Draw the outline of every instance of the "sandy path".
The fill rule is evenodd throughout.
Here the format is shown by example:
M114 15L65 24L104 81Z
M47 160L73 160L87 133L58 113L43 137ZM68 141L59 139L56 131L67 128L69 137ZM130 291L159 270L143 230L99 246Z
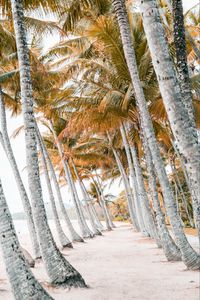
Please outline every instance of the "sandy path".
M62 251L70 261L81 273L90 287L89 289L76 289L66 290L49 288L45 282L48 280L44 271L41 263L36 266L34 273L49 291L55 300L112 300L131 300L135 299L140 300L200 300L200 294L199 286L200 276L199 272L186 271L182 262L172 263L167 262L161 250L156 248L155 242L147 238L143 238L140 234L134 232L129 225L120 226L112 232L106 232L103 237L96 237L95 239L89 240L84 244L76 244L73 250ZM0 276L4 281L0 281L0 299L8 300L13 299L11 295L7 282L1 271Z

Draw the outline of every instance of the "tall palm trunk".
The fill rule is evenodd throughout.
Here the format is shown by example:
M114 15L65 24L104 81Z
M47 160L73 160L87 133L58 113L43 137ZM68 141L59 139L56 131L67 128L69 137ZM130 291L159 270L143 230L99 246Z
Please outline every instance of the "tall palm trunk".
M43 288L40 284L35 278L29 268L21 249L14 227L10 212L7 205L5 197L3 191L1 181L0 182L0 242L3 256L6 267L6 269L14 296L16 300L39 300L37 299L46 300L53 300Z
M191 120L194 120L194 110L192 100L192 95L191 91L189 74L187 62L187 57L186 44L185 35L184 18L183 13L182 0L172 0L172 4L173 10L172 8L173 20L173 28L174 42L176 53L176 62L179 81L181 92L182 99Z
M98 227L101 231L105 230L100 220L95 207L94 204L91 203L91 209L95 217L96 223Z
M135 147L134 143L134 141L130 147L134 165L135 167L136 177L138 181L138 185L140 190L141 197L144 203L145 213L145 219L149 220L148 221L147 226L148 226L151 237L154 238L159 248L161 245L159 235L157 231L157 229L151 210L147 193L145 189L144 181L141 168L138 157Z
M81 276L62 255L57 248L48 224L42 196L41 182L40 181L38 160L37 151L36 128L33 110L33 102L32 87L30 67L29 56L29 51L26 40L26 33L24 23L23 5L21 0L12 0L11 2L16 40L20 74L21 97L25 131L26 157L27 163L28 177L30 193L32 205L33 217L40 246L42 257L48 274L52 283L60 285L71 286L85 286L85 282Z
M187 29L186 27L185 29L185 33L187 38L190 43L195 54L197 59L200 59L200 51L193 38L190 33ZM171 0L165 0L166 3L168 8L172 14L172 7Z
M62 146L57 136L53 126L53 124L50 120L50 127L52 132L54 136L54 138L59 154L63 167L65 173L66 179L67 182L69 187L72 198L76 212L80 229L82 234L83 238L88 238L93 237L93 235L88 227L83 214L82 209L80 205L79 200L76 189L74 185L73 179L71 177L71 172L68 163L66 159L64 159L63 154Z
M86 195L87 195L88 199L90 199L89 204L89 205L91 212L93 215L94 220L97 227L100 231L104 230L104 228L100 221L96 211L93 204L92 205L92 200L89 198L91 198L89 194L86 189L85 185L84 184L82 180L81 183Z
M137 212L135 207L134 198L131 189L126 173L116 150L112 145L111 139L109 135L110 134L107 134L116 162L124 185L125 193L127 199L128 207L130 215L131 221L133 225L137 231L141 231L148 236L148 233L146 233L146 230L143 224L139 222L142 220L137 217L140 216L140 215L138 211Z
M147 39L152 58L153 65L157 76L160 90L166 110L173 134L176 140L177 146L182 157L183 157L185 166L191 183L193 207L196 225L200 231L200 190L199 186L200 176L200 146L198 143L197 131L195 126L194 117L192 119L192 99L188 99L188 91L187 94L187 100L182 98L181 90L175 72L173 62L171 58L163 26L160 17L156 1L140 0L139 5L143 20L143 24Z
M59 240L63 248L66 247L73 248L72 244L65 234L62 228L59 218L55 202L55 200L51 183L49 175L49 173L46 160L45 157L43 146L40 139L38 137L37 140L39 147L39 151L40 149L42 163L47 187L49 195L49 199L50 201L54 219Z
M0 120L1 124L2 136L1 142L10 163L16 182L19 191L23 206L26 217L28 227L32 244L33 249L35 258L40 258L41 256L38 242L34 223L33 219L32 210L22 179L15 159L10 141L8 134L7 127L6 115L4 101L2 97L2 92L0 88Z
M185 196L185 194L182 187L175 165L171 162L170 164L174 178L175 184L176 184L178 189L180 192L180 194L182 202L184 208L188 219L191 226L194 227L193 221L191 217L188 209L188 205L187 200Z
M145 153L146 165L147 170L148 174L148 180L150 193L152 198L154 207L156 214L156 218L160 237L164 253L168 261L177 261L181 260L181 255L180 251L174 242L169 232L165 222L165 218L161 208L158 196L156 180L156 176L154 170L154 165L153 165L151 153L148 146L147 141L144 135L142 137L144 153Z
M96 225L93 215L91 211L91 209L89 205L90 199L89 199L87 194L84 189L82 182L80 178L76 167L72 158L71 159L72 165L77 179L78 179L80 189L81 189L82 196L85 202L85 205L86 211L88 215L93 231L95 234L96 235L101 235L101 233Z
M45 158L47 162L50 172L54 185L56 191L57 197L60 207L60 209L62 213L68 229L69 231L73 242L84 242L84 241L78 234L75 230L71 222L66 209L64 205L60 189L56 174L51 160L45 145L43 141L40 133L38 127L37 129L37 134L39 138L41 143L42 143L44 152Z
M109 221L109 223L111 227L111 228L115 228L116 227L112 220L111 215L109 211L109 209L106 203L106 201L103 191L102 184L100 182L99 177L97 173L98 172L95 172L96 174L97 185L99 189L101 196L102 199L105 204L106 213Z
M93 177L92 178L93 182L96 190L99 201L100 206L102 210L104 218L106 225L106 229L110 231L111 229L112 231L112 227L109 221L109 219L105 203L103 198L102 197L101 192L100 192L98 184L96 183Z
M145 206L142 195L140 191L141 191L138 180L136 180L136 174L135 174L133 162L131 156L130 148L126 134L126 130L124 125L122 124L120 128L120 130L123 142L125 149L130 175L130 177L132 184L133 195L135 202L136 213L141 232L146 236L150 235L151 232L149 227L148 220L146 217L146 213L147 215L148 213Z
M114 7L117 17L120 29L123 45L124 52L127 63L134 88L138 106L141 117L141 124L148 142L151 153L155 167L162 190L164 197L166 207L171 223L177 244L181 251L182 258L187 267L191 269L196 269L200 268L200 257L194 250L190 245L183 231L180 217L177 212L176 207L174 207L174 196L170 186L164 165L161 156L158 146L154 131L153 126L148 110L147 105L144 94L139 77L134 49L132 44L130 28L129 27L127 14L124 1L118 0L113 0Z

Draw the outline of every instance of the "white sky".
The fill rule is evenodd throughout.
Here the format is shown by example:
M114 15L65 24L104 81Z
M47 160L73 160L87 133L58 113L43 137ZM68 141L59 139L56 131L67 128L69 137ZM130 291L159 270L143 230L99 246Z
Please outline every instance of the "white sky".
M0 144L0 177L2 181L5 195L10 208L11 212L18 212L23 210L18 190L13 176L12 171L5 155ZM26 165L24 136L22 132L15 140L12 139L11 141L14 152L21 174L23 180L28 192L27 183L27 179L26 172L27 171L23 170ZM16 128L22 125L22 117L14 118L10 118L10 112L7 113L8 119L8 125L9 135L11 135ZM198 0L183 0L184 9L187 10L191 7L198 3ZM122 187L119 188L118 182L113 185L109 191L109 193L113 193L114 195L118 194ZM69 201L69 193L67 187L62 188L62 193L64 197L64 201L67 202ZM46 190L44 181L42 178L43 188L43 193L45 196L45 202L49 202L48 199L48 194ZM49 40L52 41L52 39Z

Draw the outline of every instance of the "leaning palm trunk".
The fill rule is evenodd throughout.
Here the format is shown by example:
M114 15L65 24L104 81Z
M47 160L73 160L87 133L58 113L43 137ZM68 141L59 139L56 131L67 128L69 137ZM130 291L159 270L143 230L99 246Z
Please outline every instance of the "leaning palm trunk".
M187 267L191 269L200 269L200 257L194 250L188 242L183 230L180 217L174 204L174 196L170 186L164 165L161 156L158 146L154 131L153 126L148 110L147 105L144 94L139 77L134 49L132 43L130 30L124 1L118 0L113 0L113 4L115 9L119 25L123 44L123 47L127 63L134 88L138 106L141 117L141 125L147 139L153 160L153 161L163 193L166 207L171 223L177 244L181 251L182 258ZM154 2L153 0L148 3Z
M102 198L104 205L105 203L105 209L108 220L111 228L115 228L116 227L112 221L112 220L109 210L108 206L106 204L106 200L104 196L102 186L100 182L99 177L97 173L98 172L94 172L96 173L97 185L101 195L101 200Z
M62 213L68 229L69 231L73 242L84 242L84 241L78 234L75 230L71 222L66 209L64 205L60 189L59 185L54 168L51 160L45 145L43 141L40 133L38 127L37 129L37 133L43 146L44 153L51 175L53 181L57 196L60 207Z
M53 125L51 121L50 122L50 127L52 132L54 136L54 138L59 154L63 167L68 185L69 186L72 198L76 212L80 229L82 234L83 238L88 238L93 236L93 235L90 231L89 227L88 227L83 214L82 209L80 205L79 200L73 180L71 177L71 173L67 160L65 160L63 156L63 152L61 144L59 140L53 127Z
M188 32L187 28L185 28L185 34L192 47L195 54L198 60L199 58L200 60L200 51L195 42L189 31ZM172 14L172 5L170 0L165 0L166 4L167 4L168 8Z
M15 231L10 212L7 205L3 191L1 181L0 182L0 242L1 246L6 269L14 296L16 300L39 300L53 300L43 288L40 284L35 278L30 270L23 254Z
M74 163L73 159L71 159L72 164L76 177L78 180L82 195L85 202L85 208L91 224L92 228L93 231L95 235L101 235L101 233L97 226L96 226L94 218L89 205L90 199L89 199L87 194L84 189L83 186L82 182L77 171L77 169Z
M83 207L78 195L75 185L74 181L73 180L70 168L67 160L66 159L65 164L68 172L68 176L71 183L71 185L74 195L77 205L78 209L82 224L83 224L84 231L84 235L83 237L93 238L94 236L94 235L89 228L86 221L83 211Z
M84 185L83 181L81 181L83 189L84 189L85 193L90 200L89 203L90 210L93 216L95 223L97 227L100 231L104 230L104 228L100 221L94 206L91 199L90 198L90 196L86 189L85 185Z
M172 164L172 161L170 164L174 178L175 183L177 186L177 187L180 192L179 194L180 194L183 205L188 219L191 226L194 227L193 221L190 215L188 208L187 200L185 196L185 194L182 187L175 165Z
M26 214L27 223L29 231L33 249L35 258L40 258L41 256L34 223L33 219L32 210L23 182L14 156L14 155L10 141L7 130L7 125L5 108L4 101L2 97L2 93L0 89L0 119L1 123L2 135L1 142L9 161L12 169L20 195L22 202L25 214Z
M186 108L189 115L190 119L194 121L194 110L192 100L192 96L190 84L189 72L187 62L187 57L186 44L185 35L184 18L183 13L182 0L172 0L172 4L173 10L172 8L173 18L173 26L174 44L176 52L176 63L179 82L181 90L181 96Z
M52 283L59 285L72 286L85 286L85 282L81 276L62 255L56 246L56 245L49 227L42 197L42 191L39 173L39 168L37 152L36 128L33 110L33 103L32 86L29 56L29 51L26 40L26 33L24 24L23 5L21 0L12 0L11 2L15 33L16 37L17 50L19 65L22 106L24 122L25 132L26 156L27 163L28 177L34 223L36 227L37 236L39 241L42 256L47 272Z
M148 145L144 136L143 137L143 146L145 154L147 171L148 173L148 178L150 193L153 201L155 212L156 210L156 217L160 238L162 243L162 247L165 255L168 261L177 261L181 260L181 255L180 251L174 242L172 238L169 233L168 229L165 222L165 218L161 208L158 196L155 173L150 151Z
M157 231L157 229L151 210L147 193L145 189L144 182L144 181L141 168L137 154L135 147L134 142L133 143L130 147L136 174L137 182L138 180L138 185L140 192L143 203L144 201L145 215L145 220L146 218L148 222L147 225L148 226L151 237L154 238L159 248L161 245L159 235Z
M140 231L146 236L151 235L150 225L148 223L146 216L149 212L146 211L146 207L145 207L142 195L140 191L142 189L140 189L138 180L136 180L136 174L135 174L133 162L131 156L130 148L126 134L126 130L124 125L122 124L120 128L120 130L123 142L125 149L128 165L130 174L130 178L132 183L133 196L135 201L135 205L138 222L140 227Z
M127 199L128 207L130 215L131 221L137 231L143 230L142 231L143 233L148 236L148 234L143 226L143 224L139 222L143 219L138 219L138 215L139 217L140 215L138 211L136 212L133 196L128 179L125 171L118 155L117 152L113 146L112 149L117 165L121 175L122 180L124 185L125 193ZM108 138L111 143L111 141L109 135L108 134Z
M103 213L104 218L106 225L106 229L110 231L111 229L112 231L112 228L110 224L107 212L106 207L104 200L104 198L103 200L98 186L98 185L95 181L93 177L92 178L93 182L96 190L97 191L97 195L99 200L99 203Z
M49 199L50 201L54 219L59 240L63 248L67 247L72 248L73 248L72 244L65 234L62 228L59 218L55 202L55 200L51 183L49 175L49 173L46 160L45 157L43 146L39 137L38 136L37 140L39 147L41 155L41 157L44 173L45 178L48 191L49 195Z
M163 26L160 17L156 1L143 0L145 1L139 1L139 5L143 20L143 24L147 39L152 58L153 65L157 76L160 90L166 110L173 134L176 140L177 146L182 157L183 157L185 166L191 183L191 187L194 215L197 228L200 230L200 191L199 187L200 173L200 147L198 143L198 138L194 118L192 111L192 98L188 99L188 90L187 93L187 100L182 98L181 90L176 75L172 59L169 50Z

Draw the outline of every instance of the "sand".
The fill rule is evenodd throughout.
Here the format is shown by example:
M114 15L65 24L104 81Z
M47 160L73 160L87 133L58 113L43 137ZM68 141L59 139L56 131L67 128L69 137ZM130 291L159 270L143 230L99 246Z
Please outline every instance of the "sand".
M155 244L151 239L142 237L140 233L136 233L129 224L118 223L118 227L111 232L105 232L103 236L88 240L83 244L75 244L73 250L64 250L62 252L71 263L81 273L89 287L88 289L58 289L50 287L48 283L48 278L44 270L42 262L38 263L33 271L35 275L43 285L56 300L119 300L189 300L200 300L200 291L199 287L200 279L200 274L196 271L188 271L182 262L171 263L167 262L163 254L162 250L157 248ZM0 299L9 300L13 299L1 256L0 259ZM190 240L196 242L196 238L189 237ZM25 246L28 246L26 238Z

